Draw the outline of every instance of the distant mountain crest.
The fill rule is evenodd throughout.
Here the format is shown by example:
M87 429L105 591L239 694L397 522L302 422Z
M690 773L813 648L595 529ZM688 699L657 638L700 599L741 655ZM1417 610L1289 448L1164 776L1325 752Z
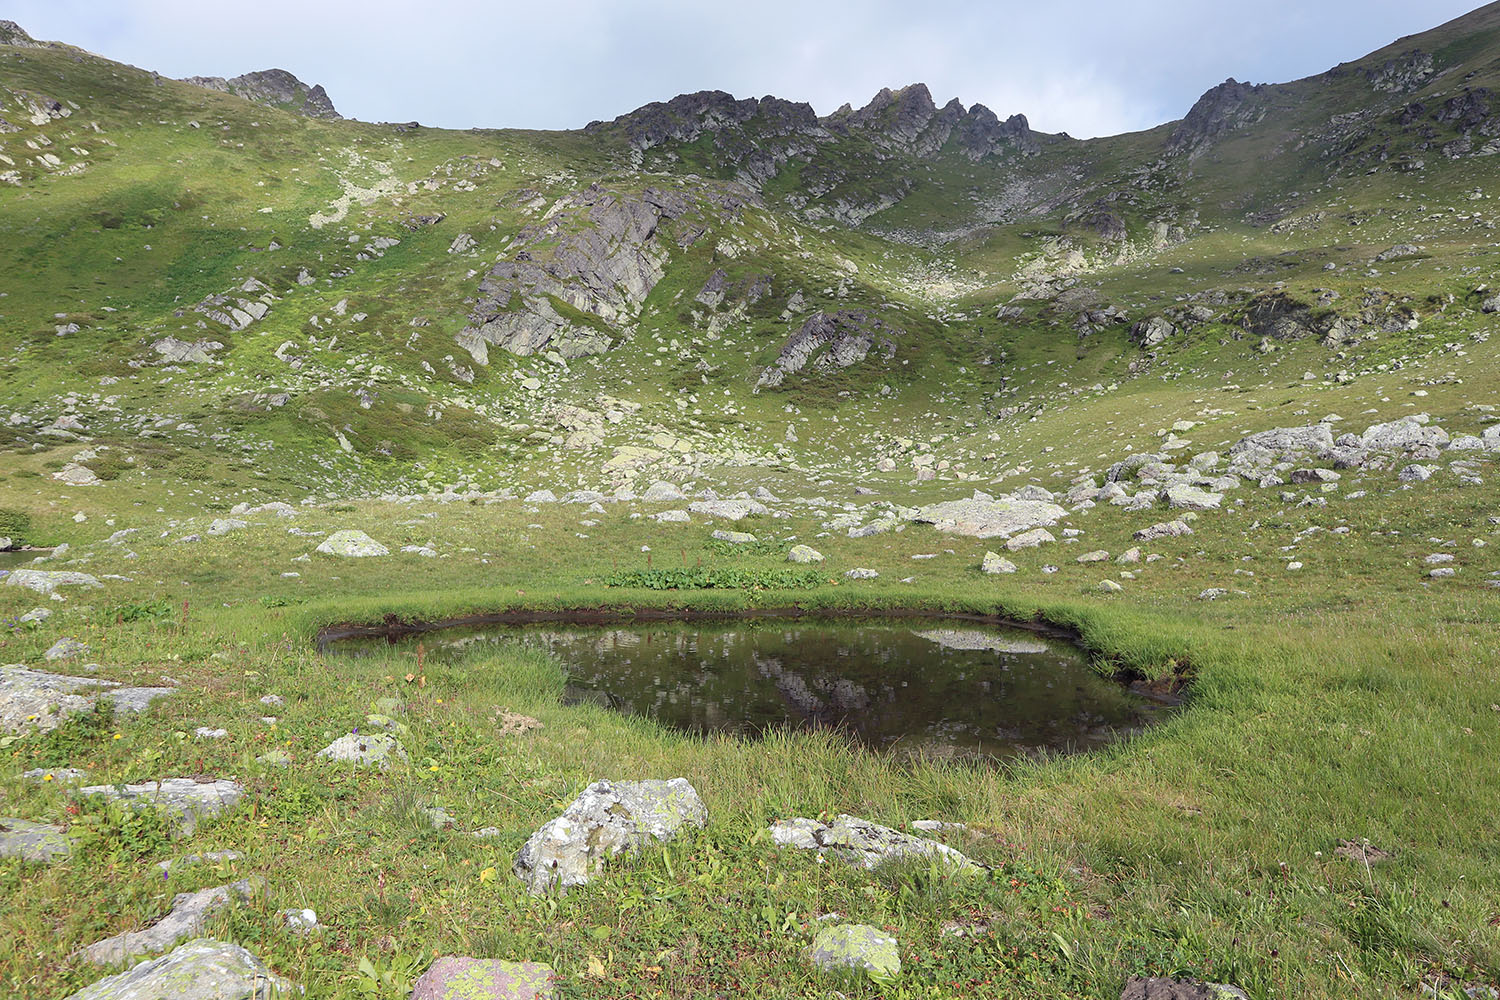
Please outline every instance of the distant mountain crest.
M7 45L17 47L42 47L43 43L38 42L12 20L0 20L0 45Z
M189 77L184 82L213 90L233 94L258 103L284 108L315 118L340 121L342 117L336 110L331 100L321 85L308 85L286 70L273 68L254 72L228 79L217 77Z

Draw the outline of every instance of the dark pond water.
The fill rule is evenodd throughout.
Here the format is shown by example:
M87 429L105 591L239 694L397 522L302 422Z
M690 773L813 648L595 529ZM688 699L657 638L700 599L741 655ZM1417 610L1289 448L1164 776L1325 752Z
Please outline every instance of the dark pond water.
M540 644L554 653L568 669L567 699L574 703L593 702L697 734L722 731L751 736L776 728L836 727L869 746L900 753L934 756L1004 757L1048 751L1067 752L1100 745L1148 724L1159 707L1098 674L1074 646L1028 632L949 621L817 621L797 620L718 623L646 623L623 626L532 626L496 628L450 637L449 644L519 641ZM431 651L445 643L438 632L422 639Z
M20 568L26 568L35 558L48 554L48 550L19 550L17 551L0 551L0 570L8 571Z

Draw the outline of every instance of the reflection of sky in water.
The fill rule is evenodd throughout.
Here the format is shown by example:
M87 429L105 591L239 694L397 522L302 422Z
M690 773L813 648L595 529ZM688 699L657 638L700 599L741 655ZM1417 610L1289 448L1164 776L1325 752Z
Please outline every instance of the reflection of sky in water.
M1012 755L1095 747L1145 723L1154 707L1094 672L1076 648L1026 632L954 623L887 624L799 621L793 624L756 622L643 624L638 626L503 628L457 640L457 644L515 638L545 646L568 667L570 701L596 703L693 732L723 731L751 735L773 728L838 727L870 746L940 755Z

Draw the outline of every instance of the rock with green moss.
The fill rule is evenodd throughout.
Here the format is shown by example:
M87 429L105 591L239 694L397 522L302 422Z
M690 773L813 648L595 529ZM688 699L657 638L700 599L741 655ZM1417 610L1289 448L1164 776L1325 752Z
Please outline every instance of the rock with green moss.
M169 997L175 1000L272 1000L296 995L291 983L274 975L256 956L239 946L206 938L199 938L183 944L166 955L140 963L130 970L101 980L71 995L67 1000L161 1000Z
M124 932L94 943L81 950L82 956L95 964L104 965L118 964L136 956L166 950L178 941L202 931L205 920L212 914L239 899L249 899L264 883L259 877L237 881L231 884L178 894L173 898L170 911L148 927Z
M384 732L365 734L354 732L334 741L328 746L319 751L318 756L340 762L350 762L358 766L372 766L385 771L393 758L405 762L410 760L405 750L394 736Z
M634 853L649 843L672 841L684 826L704 827L708 812L697 792L685 778L623 782L597 781L587 787L561 814L536 831L516 856L512 870L535 894L587 883L608 859L624 853Z
M72 841L64 832L62 828L17 818L0 817L0 857L18 857L25 860L47 862L66 857L71 853Z
M800 544L793 547L788 553L787 561L794 563L807 564L820 562L824 561L824 556L816 550L806 544Z
M892 977L900 973L901 963L897 939L876 927L860 924L841 924L823 928L815 938L811 954L813 963L823 970L860 970L882 977Z
M410 1000L550 1000L554 995L555 972L545 964L529 962L513 962L465 957L444 957L436 960L416 983Z
M204 780L183 777L123 785L105 785L87 786L79 789L79 794L100 796L117 801L130 808L154 808L172 820L182 834L191 836L200 819L215 817L232 808L244 797L244 787L228 779Z

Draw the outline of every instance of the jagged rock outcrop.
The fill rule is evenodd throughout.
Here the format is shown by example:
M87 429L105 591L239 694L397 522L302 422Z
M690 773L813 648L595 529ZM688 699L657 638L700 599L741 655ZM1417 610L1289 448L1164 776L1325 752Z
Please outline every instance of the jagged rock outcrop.
M757 382L757 388L780 386L787 375L801 370L810 364L818 368L845 368L864 360L872 349L880 348L887 359L894 357L897 339L905 334L903 330L866 311L860 310L846 310L832 313L818 312L808 319L799 330L783 346L775 362L764 371Z
M545 351L571 358L603 353L634 331L643 302L663 276L673 242L686 248L706 231L700 226L686 225L677 239L666 224L683 219L703 204L691 201L683 192L649 188L638 194L620 194L595 185L562 199L542 224L528 227L518 235L512 257L496 264L480 285L480 296L470 316L471 325L458 335L458 342L481 364L488 364L488 348L495 346L523 356ZM723 191L704 190L707 206L726 216L739 208L744 200Z
M1030 128L1028 118L1023 114L1013 114L1002 122L995 113L983 104L975 104L969 110L966 116L958 122L955 131L959 143L970 158L977 160L1003 150L1011 150L1029 156L1041 152L1041 145Z
M268 70L256 71L228 79L217 77L190 77L182 81L204 88L233 94L254 102L289 109L310 117L328 120L343 120L322 85L308 85L286 70L273 68Z
M1203 94L1167 140L1166 150L1169 155L1195 154L1201 152L1217 137L1259 119L1255 109L1246 105L1250 98L1263 88L1230 78Z
M42 47L43 43L37 42L23 29L16 22L8 20L0 20L0 45L5 45L25 48Z

